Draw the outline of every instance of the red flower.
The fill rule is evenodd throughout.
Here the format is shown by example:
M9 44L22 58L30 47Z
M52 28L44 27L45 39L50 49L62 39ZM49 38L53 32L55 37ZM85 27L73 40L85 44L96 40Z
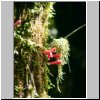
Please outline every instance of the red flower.
M59 54L53 54L53 57L59 59L61 55Z
M14 26L19 25L23 22L21 20L17 20L14 24Z
M45 50L41 53L43 53L47 55L50 53L50 50Z
M57 65L61 64L61 60L57 60L57 61L50 62L50 65Z
M53 57L53 56L52 52L49 52L48 56L48 60L51 60L49 59Z
M51 60L49 59L53 57L53 53L56 52L56 48L53 48L49 50L44 50L43 53L47 55L48 59L49 60Z
M49 61L51 59L49 58L54 56L53 55L51 51L50 50L46 50L42 52L47 55Z
M55 47L50 50L53 54L54 53L56 52L56 48Z

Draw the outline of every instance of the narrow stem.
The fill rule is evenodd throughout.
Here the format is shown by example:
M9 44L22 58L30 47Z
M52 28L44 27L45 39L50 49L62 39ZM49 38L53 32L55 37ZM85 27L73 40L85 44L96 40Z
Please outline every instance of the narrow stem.
M69 73L71 73L71 69L69 61L68 62Z
M66 39L75 33L79 30L83 28L83 27L87 25L85 24L83 24L83 25L79 27L70 33L66 36L64 38Z

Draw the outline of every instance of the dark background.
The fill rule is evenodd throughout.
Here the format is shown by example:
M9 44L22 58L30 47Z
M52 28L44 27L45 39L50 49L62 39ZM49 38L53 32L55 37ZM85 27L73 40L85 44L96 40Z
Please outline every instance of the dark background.
M71 69L71 73L69 73L68 66L69 65L65 65L64 68L64 72L67 74L64 74L64 80L60 86L62 93L59 93L57 89L55 88L50 90L49 93L50 96L56 98L85 98L86 96L86 27L83 28L70 37L68 39L70 44L70 48L71 48L69 60ZM54 17L55 25L58 31L58 39L59 37L63 37L65 36L80 26L86 23L86 2L56 2L54 6L55 11L56 15ZM51 71L54 75L53 79L51 76L51 78L54 84L56 84L55 78L57 77L57 69L53 67L51 70Z

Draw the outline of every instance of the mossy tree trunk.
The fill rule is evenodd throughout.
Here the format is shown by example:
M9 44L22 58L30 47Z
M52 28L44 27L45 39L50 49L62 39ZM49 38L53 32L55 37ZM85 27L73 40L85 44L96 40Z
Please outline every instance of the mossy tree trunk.
M47 45L47 41L49 32L48 25L49 27L49 21L53 16L53 4L55 3L49 2L39 2L23 3L15 2L14 5L14 45L14 97L17 98L33 98L37 97L42 98L48 98L48 81L47 64L47 60L46 56L42 54L43 50L45 49ZM16 24L16 21L20 21L20 23Z

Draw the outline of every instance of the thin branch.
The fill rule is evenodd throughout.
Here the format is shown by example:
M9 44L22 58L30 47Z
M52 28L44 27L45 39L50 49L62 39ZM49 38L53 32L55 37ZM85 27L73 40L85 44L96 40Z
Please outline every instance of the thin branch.
M74 34L85 26L87 25L85 24L83 24L83 25L79 27L70 33L66 36L64 38L66 39L72 35Z
M68 62L69 73L71 73L71 69L69 61Z

